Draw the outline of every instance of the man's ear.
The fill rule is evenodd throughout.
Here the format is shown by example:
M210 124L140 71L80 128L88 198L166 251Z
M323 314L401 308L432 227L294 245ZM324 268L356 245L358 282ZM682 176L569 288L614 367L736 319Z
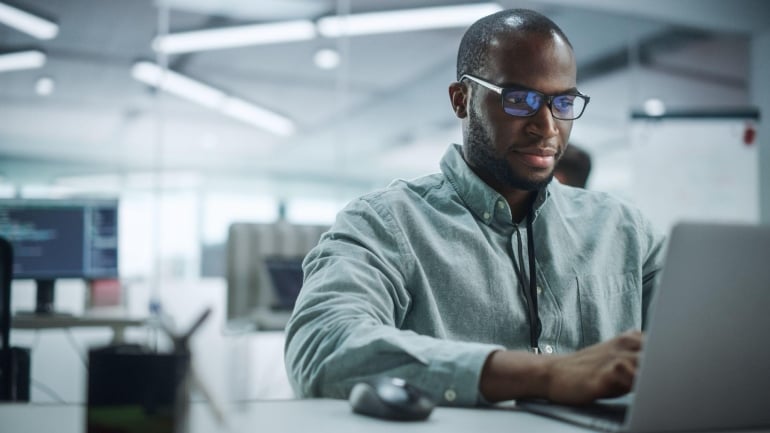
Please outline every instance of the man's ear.
M467 107L468 97L466 85L460 82L453 82L449 87L449 95L453 110L456 116L461 119L467 117Z

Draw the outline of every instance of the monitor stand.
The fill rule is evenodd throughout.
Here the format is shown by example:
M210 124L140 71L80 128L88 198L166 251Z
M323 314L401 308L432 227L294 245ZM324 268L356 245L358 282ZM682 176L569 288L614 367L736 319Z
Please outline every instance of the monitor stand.
M36 302L35 313L40 314L50 314L54 312L54 293L55 279L39 279L35 280L36 284Z
M54 310L54 301L55 279L36 279L36 303L34 311L17 311L16 314L21 315L28 315L51 317L72 317L72 314L68 313L58 312Z

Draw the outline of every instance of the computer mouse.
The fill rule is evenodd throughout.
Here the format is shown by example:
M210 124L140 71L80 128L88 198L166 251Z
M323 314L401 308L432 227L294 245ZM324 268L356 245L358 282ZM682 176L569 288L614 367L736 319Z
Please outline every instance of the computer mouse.
M424 420L430 415L435 405L425 392L409 384L401 378L385 377L380 377L375 379L358 383L352 388L349 397L349 401L354 412L383 419L408 421L415 420Z

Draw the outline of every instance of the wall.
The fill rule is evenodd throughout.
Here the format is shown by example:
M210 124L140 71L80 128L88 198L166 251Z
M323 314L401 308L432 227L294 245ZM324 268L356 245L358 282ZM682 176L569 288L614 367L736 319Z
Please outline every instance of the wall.
M770 72L770 31L765 31L754 36L752 40L752 47L750 84L751 96L753 104L759 107L761 119L757 129L757 140L759 147L760 214L760 221L765 224L770 224L770 121L768 117L770 113L770 83L768 79Z

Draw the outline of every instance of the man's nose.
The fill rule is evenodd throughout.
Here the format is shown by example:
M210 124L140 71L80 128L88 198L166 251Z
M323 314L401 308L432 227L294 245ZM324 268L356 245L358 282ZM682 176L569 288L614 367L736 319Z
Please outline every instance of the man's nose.
M530 120L528 130L529 133L545 138L550 138L558 135L558 129L556 126L556 120L552 115L551 106L550 108L551 101L543 101L543 102L535 114L529 118Z

